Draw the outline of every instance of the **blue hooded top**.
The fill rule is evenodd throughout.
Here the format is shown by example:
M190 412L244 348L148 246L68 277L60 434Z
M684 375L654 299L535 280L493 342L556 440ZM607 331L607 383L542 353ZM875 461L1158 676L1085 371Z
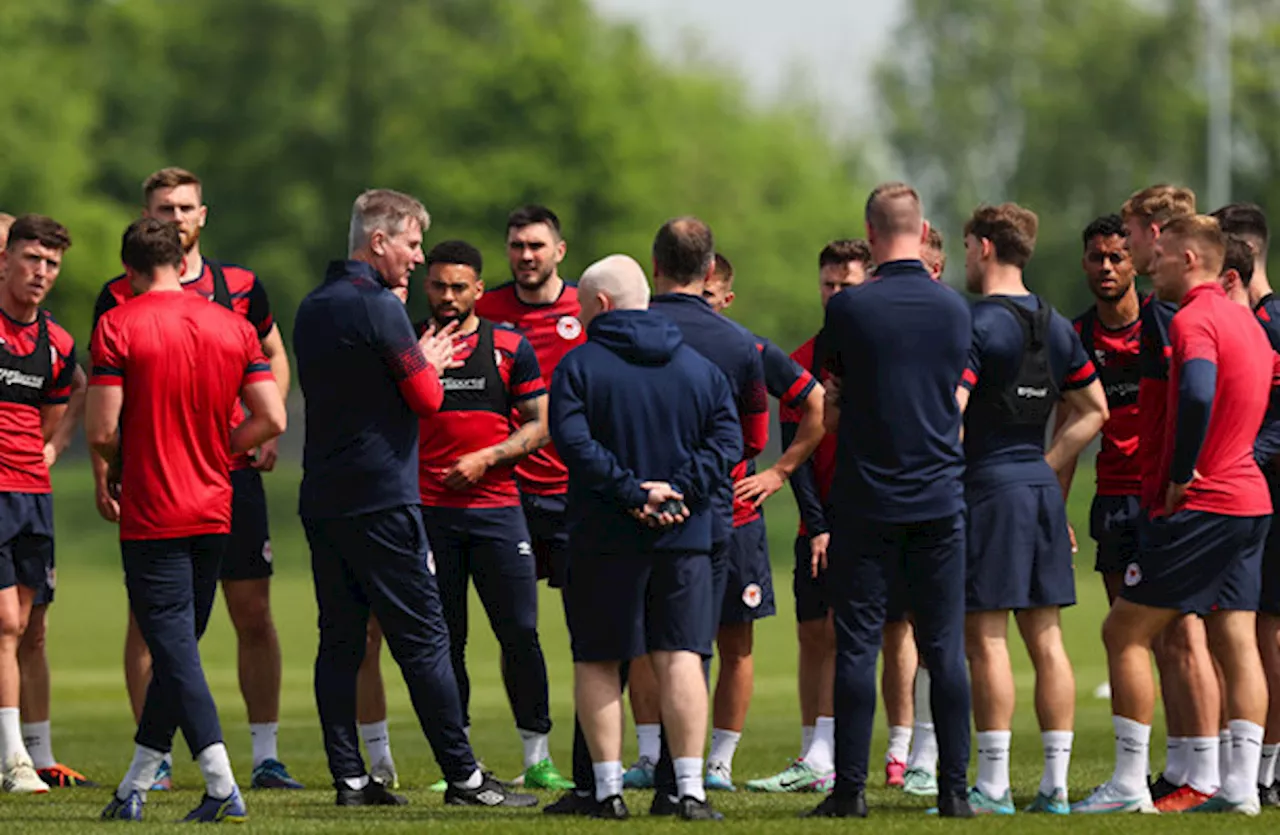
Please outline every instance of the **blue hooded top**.
M743 457L741 430L729 383L721 371L683 342L680 330L660 313L630 310L604 312L589 323L587 342L567 354L559 363L552 378L549 413L552 440L569 473L568 516L571 556L659 550L709 553L712 542L712 495L730 479L730 468ZM666 531L652 531L627 513L647 502L644 481L666 481L682 494L692 516L684 523Z

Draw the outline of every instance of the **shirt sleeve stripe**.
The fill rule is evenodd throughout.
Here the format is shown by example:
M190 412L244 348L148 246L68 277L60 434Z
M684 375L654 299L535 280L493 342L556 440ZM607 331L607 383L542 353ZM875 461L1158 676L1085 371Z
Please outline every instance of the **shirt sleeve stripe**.
M103 366L95 365L92 369L92 376L111 376L122 377L123 373L121 369L109 366Z
M256 370L250 369L246 371L243 382L245 385L260 382L274 382L274 377L269 368Z
M797 407L806 399L815 386L817 381L807 370L797 379L780 400L788 406Z
M962 375L961 384L969 388L976 386L978 378L975 372L971 369L966 368Z
M123 376L118 374L114 375L110 374L102 375L96 373L91 376L89 381L89 385L100 386L123 386Z
M1066 381L1068 385L1081 385L1082 381L1086 384L1091 378L1096 376L1096 370L1092 361L1086 361L1084 365L1067 375Z
M248 365L246 369L246 374L249 374L263 372L270 372L270 365L267 363L259 363L255 362Z

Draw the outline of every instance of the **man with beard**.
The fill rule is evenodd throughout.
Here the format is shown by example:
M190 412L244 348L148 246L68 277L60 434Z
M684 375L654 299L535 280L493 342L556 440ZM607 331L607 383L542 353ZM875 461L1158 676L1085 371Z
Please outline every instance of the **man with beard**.
M513 280L477 297L474 314L493 323L514 329L533 348L545 387L550 385L551 375L562 356L585 340L578 316L577 286L558 277L558 267L567 252L558 217L547 207L532 205L514 209L507 221L507 249ZM563 588L567 539L564 511L569 477L552 445L546 442L516 463L515 473L538 579L546 578L552 588ZM373 764L372 773L394 787L399 783L391 753L386 716L385 692L380 685L377 627L371 626L369 650L360 674L360 732ZM560 790L573 788L573 782L564 778L547 754L514 781L527 787ZM444 780L432 785L433 790L445 791ZM512 412L512 419L522 421L520 413ZM539 751L542 744L530 741Z
M1123 222L1117 214L1096 218L1083 232L1084 255L1082 262L1089 288L1097 302L1072 322L1089 357L1095 362L1106 396L1110 416L1102 429L1102 440L1096 466L1097 484L1090 515L1090 534L1097 544L1095 570L1102 575L1109 602L1113 602L1119 592L1126 566L1136 558L1141 481L1138 454L1138 414L1140 311L1150 298L1136 290L1134 265L1127 246ZM1068 498L1076 465L1073 459L1060 474L1064 500ZM1057 426L1064 424L1070 410L1064 402L1058 406Z
M468 622L468 580L472 578L500 647L507 692L524 747L524 770L543 771L551 764L548 740L551 725L546 667L537 632L537 580L527 529L514 476L514 466L548 442L546 391L533 349L523 336L476 316L475 305L484 294L481 253L468 243L454 240L440 243L425 256L428 273L424 288L432 311L431 322L419 325L420 332L457 322L454 360L462 364L443 373L444 402L436 413L420 421L420 480L424 525L430 542L451 644L451 659L461 698L465 727L469 727L470 684L465 663ZM510 416L514 410L520 422L513 432Z
M248 716L253 746L253 788L298 789L303 787L292 778L276 753L282 665L279 643L270 608L270 580L273 568L266 502L261 473L274 468L279 442L274 438L256 450L232 457L233 508L231 536L222 561L220 580L228 611L237 634L239 681ZM287 400L290 378L288 358L263 285L251 270L205 258L200 250L200 238L208 216L208 207L202 203L202 183L193 173L179 168L164 168L149 176L143 184L144 216L178 225L185 254L181 280L184 290L199 294L247 319L255 329L282 397ZM126 683L136 719L140 718L152 662L132 614L126 639L125 656ZM98 512L109 522L119 522L119 510L104 460L93 456ZM94 324L110 309L131 300L136 295L124 274L106 283L95 305ZM156 775L155 790L171 788L171 759L167 758ZM244 419L243 409L237 409L236 422Z

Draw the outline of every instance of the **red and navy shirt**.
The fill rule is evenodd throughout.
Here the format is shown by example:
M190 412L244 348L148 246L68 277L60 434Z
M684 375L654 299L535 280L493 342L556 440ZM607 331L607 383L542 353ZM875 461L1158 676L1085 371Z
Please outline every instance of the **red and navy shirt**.
M151 540L229 533L231 520L230 435L240 392L246 384L273 380L256 332L243 318L186 292L152 292L104 313L93 333L91 385L123 386L124 403L121 419L121 470L120 531L121 540Z
M274 325L268 297L264 287L252 271L236 265L219 263L225 281L230 310L244 317L254 328L260 339L266 339ZM120 275L105 283L95 304L93 323L95 328L99 319L108 311L132 299L135 295L126 275ZM216 281L210 261L202 258L202 271L199 276L183 283L183 289L211 301L217 301ZM237 470L251 467L251 458L246 454L233 456L232 469ZM232 429L242 423L245 417L242 405L237 403Z
M764 337L756 336L756 343L763 364L765 384L769 394L779 401L781 410L798 411L816 384L816 379L805 367L797 364L793 359ZM762 517L760 509L753 501L740 500L735 497L733 507L733 524L736 529ZM731 473L735 483L755 472L754 461L745 461L738 464Z
M1151 300L1150 296L1140 295L1139 318L1117 329L1106 328L1093 306L1074 320L1073 325L1088 355L1093 361L1106 394L1109 416L1101 431L1101 444L1096 463L1097 494L1104 496L1138 496L1141 491L1141 469L1138 451L1140 423L1138 400L1140 381L1141 311Z
M1149 512L1163 505L1166 483L1161 481L1160 464L1164 447L1168 390L1169 362L1172 352L1169 333L1170 324L1178 308L1174 304L1154 298L1142 308L1140 316L1140 351L1139 358L1140 376L1138 410L1139 442L1139 459L1141 475L1141 506Z
M798 505L800 519L798 532L800 536L815 535L828 532L830 528L825 509L828 503L835 474L837 434L827 431L810 460L801 464L791 478L792 489ZM830 379L830 372L824 369L824 352L821 347L822 337L820 333L795 350L790 356L795 363L820 377L824 383ZM779 408L784 442L789 443L802 419L801 409L784 404Z
M999 413L975 410L972 406L977 398L1003 390L1017 379L1026 349L1022 326L1013 313L1002 305L983 300L973 304L973 337L961 385L973 392L970 409L966 413L964 445L967 463L965 482L967 491L986 491L1022 484L1050 485L1058 482L1044 458L1046 425L1013 425L999 418ZM1055 311L1050 312L1048 337L1048 358L1050 370L1060 392L1083 388L1098 378L1095 370L1070 322ZM1004 296L1022 307L1035 311L1043 303L1036 295Z
M456 508L491 508L520 506L520 498L512 465L491 467L477 484L464 490L453 490L445 485L445 476L461 456L499 444L508 438L512 429L511 413L517 403L547 394L536 356L530 343L515 331L483 321L476 331L457 340L454 359L464 363L463 367L447 370L440 380L445 393L439 412L420 421L419 448L421 501L424 506ZM488 349L487 355L476 353L482 341ZM418 327L420 333L425 330L425 323Z
M1277 387L1273 389L1270 404L1263 428L1255 444L1255 457L1272 484L1273 490L1280 492L1280 469L1276 465L1276 458L1280 453L1280 381L1277 381ZM1255 305L1254 312L1266 335L1273 350L1280 354L1280 301L1272 294L1268 294Z
M531 344L542 374L544 386L549 389L552 376L561 358L587 339L578 317L580 310L577 286L565 280L560 296L552 302L544 304L532 304L522 301L517 294L515 282L509 282L483 294L476 304L475 314L494 323L511 327ZM520 489L532 495L561 495L568 490L568 473L551 443L520 461L515 469Z
M1186 295L1169 328L1171 350L1164 438L1158 473L1162 485L1169 483L1176 437L1180 373L1185 364L1199 359L1216 365L1216 380L1207 430L1194 467L1199 476L1190 483L1184 503L1175 510L1193 510L1228 516L1251 517L1271 514L1270 491L1253 455L1254 442L1267 410L1277 359L1262 331L1253 324L1250 311L1228 299L1221 285L1211 281L1194 287ZM1163 500L1152 508L1152 516L1164 515Z
M67 404L76 365L74 341L68 332L56 323L48 312L40 310L35 321L28 323L19 322L0 311L0 492L43 494L51 492L49 474L43 455L45 443L42 423L41 406Z

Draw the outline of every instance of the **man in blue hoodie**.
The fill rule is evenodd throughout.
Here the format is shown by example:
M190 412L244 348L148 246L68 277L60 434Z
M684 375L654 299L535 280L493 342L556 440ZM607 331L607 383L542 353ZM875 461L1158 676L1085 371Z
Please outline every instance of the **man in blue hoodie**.
M709 656L716 627L711 558L716 510L712 498L729 483L731 467L742 459L742 434L728 379L684 341L678 328L663 316L648 311L648 285L640 265L626 256L611 256L587 269L578 287L588 342L564 357L553 375L550 422L553 440L569 471L568 511L570 536L566 604L575 664L575 702L592 757L597 817L622 818L629 815L622 799L623 706L620 663L650 653L659 682L663 718L669 733L677 781L676 814L693 821L720 818L706 801L702 770L708 701L701 660Z

